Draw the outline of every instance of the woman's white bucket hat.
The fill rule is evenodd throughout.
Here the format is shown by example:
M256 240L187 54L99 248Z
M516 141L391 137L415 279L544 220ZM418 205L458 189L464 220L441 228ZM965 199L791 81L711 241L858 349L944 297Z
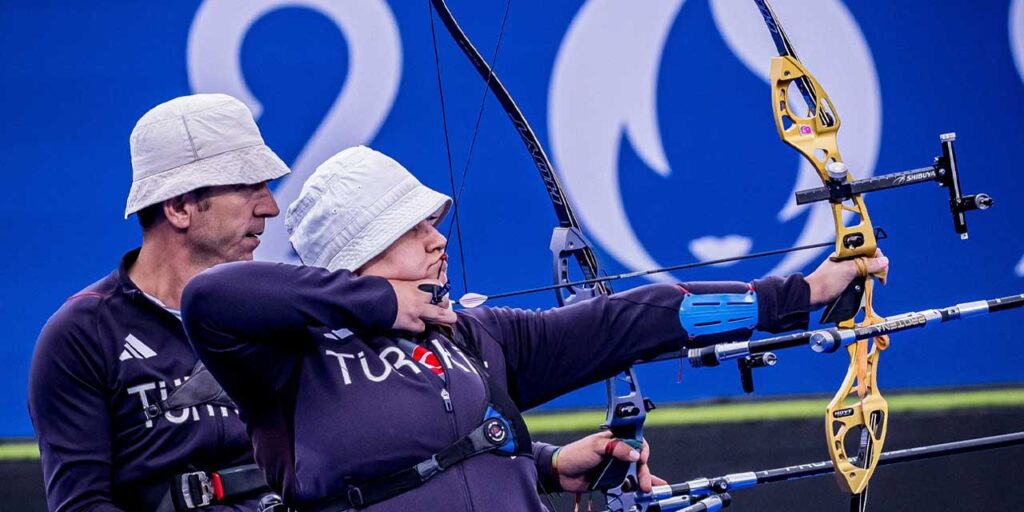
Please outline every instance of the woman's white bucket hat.
M451 205L451 198L425 186L396 161L384 154L364 146L357 146L342 151L321 164L304 184L299 196L288 208L285 221L292 245L304 264L335 270L356 270L386 249L400 237L419 223L437 213L439 223Z

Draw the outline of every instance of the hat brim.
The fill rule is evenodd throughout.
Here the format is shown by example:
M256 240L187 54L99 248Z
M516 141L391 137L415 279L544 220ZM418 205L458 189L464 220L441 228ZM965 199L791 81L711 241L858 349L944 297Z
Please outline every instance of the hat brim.
M331 271L344 270L355 271L392 245L395 241L422 221L427 219L439 212L435 226L443 220L451 206L451 198L424 186L417 186L389 208L379 214L337 254L327 263L326 268Z
M230 151L182 165L133 182L130 190L125 212L125 218L146 207L197 189L210 186L253 184L275 179L288 174L290 170L278 156L266 145L261 144Z

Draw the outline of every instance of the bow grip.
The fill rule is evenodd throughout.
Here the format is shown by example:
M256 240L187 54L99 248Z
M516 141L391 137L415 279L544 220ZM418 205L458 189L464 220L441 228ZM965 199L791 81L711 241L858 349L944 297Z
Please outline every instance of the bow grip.
M647 412L654 409L654 404L639 393L635 372L632 367L624 371L623 376L606 380L609 403L606 420L600 429L610 431L613 437L627 442L637 450L642 449L643 427ZM604 491L622 486L632 488L636 485L634 464L614 458L609 455L602 458L601 462L587 473L586 478L590 485L590 490ZM621 395L616 388L616 383L620 379L629 388Z
M614 458L610 456L604 456L599 464L588 472L586 476L586 481L591 482L589 490L594 491L604 491L618 487L625 484L629 476L630 478L631 463ZM623 433L616 433L612 428L613 436L617 438L629 438L627 434Z
M829 323L838 323L853 318L859 311L861 306L866 284L866 277L862 276L858 276L852 281L842 293L827 305L821 317L820 322L824 324Z

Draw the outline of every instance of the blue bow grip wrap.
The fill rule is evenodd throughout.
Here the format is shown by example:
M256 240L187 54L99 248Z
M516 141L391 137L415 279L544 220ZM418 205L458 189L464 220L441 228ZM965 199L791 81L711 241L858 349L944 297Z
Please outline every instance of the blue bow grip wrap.
M679 313L680 323L691 339L698 336L721 333L741 329L754 329L758 322L758 310L757 295L755 291L751 290L745 293L701 294L687 293L680 306Z

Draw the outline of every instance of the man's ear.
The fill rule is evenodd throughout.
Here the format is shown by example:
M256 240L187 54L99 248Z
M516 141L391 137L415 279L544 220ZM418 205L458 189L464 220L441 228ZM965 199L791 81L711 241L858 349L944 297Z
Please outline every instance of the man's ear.
M187 193L168 199L163 202L163 212L168 222L177 229L187 229L191 223L191 218L195 210L195 201L191 193Z

